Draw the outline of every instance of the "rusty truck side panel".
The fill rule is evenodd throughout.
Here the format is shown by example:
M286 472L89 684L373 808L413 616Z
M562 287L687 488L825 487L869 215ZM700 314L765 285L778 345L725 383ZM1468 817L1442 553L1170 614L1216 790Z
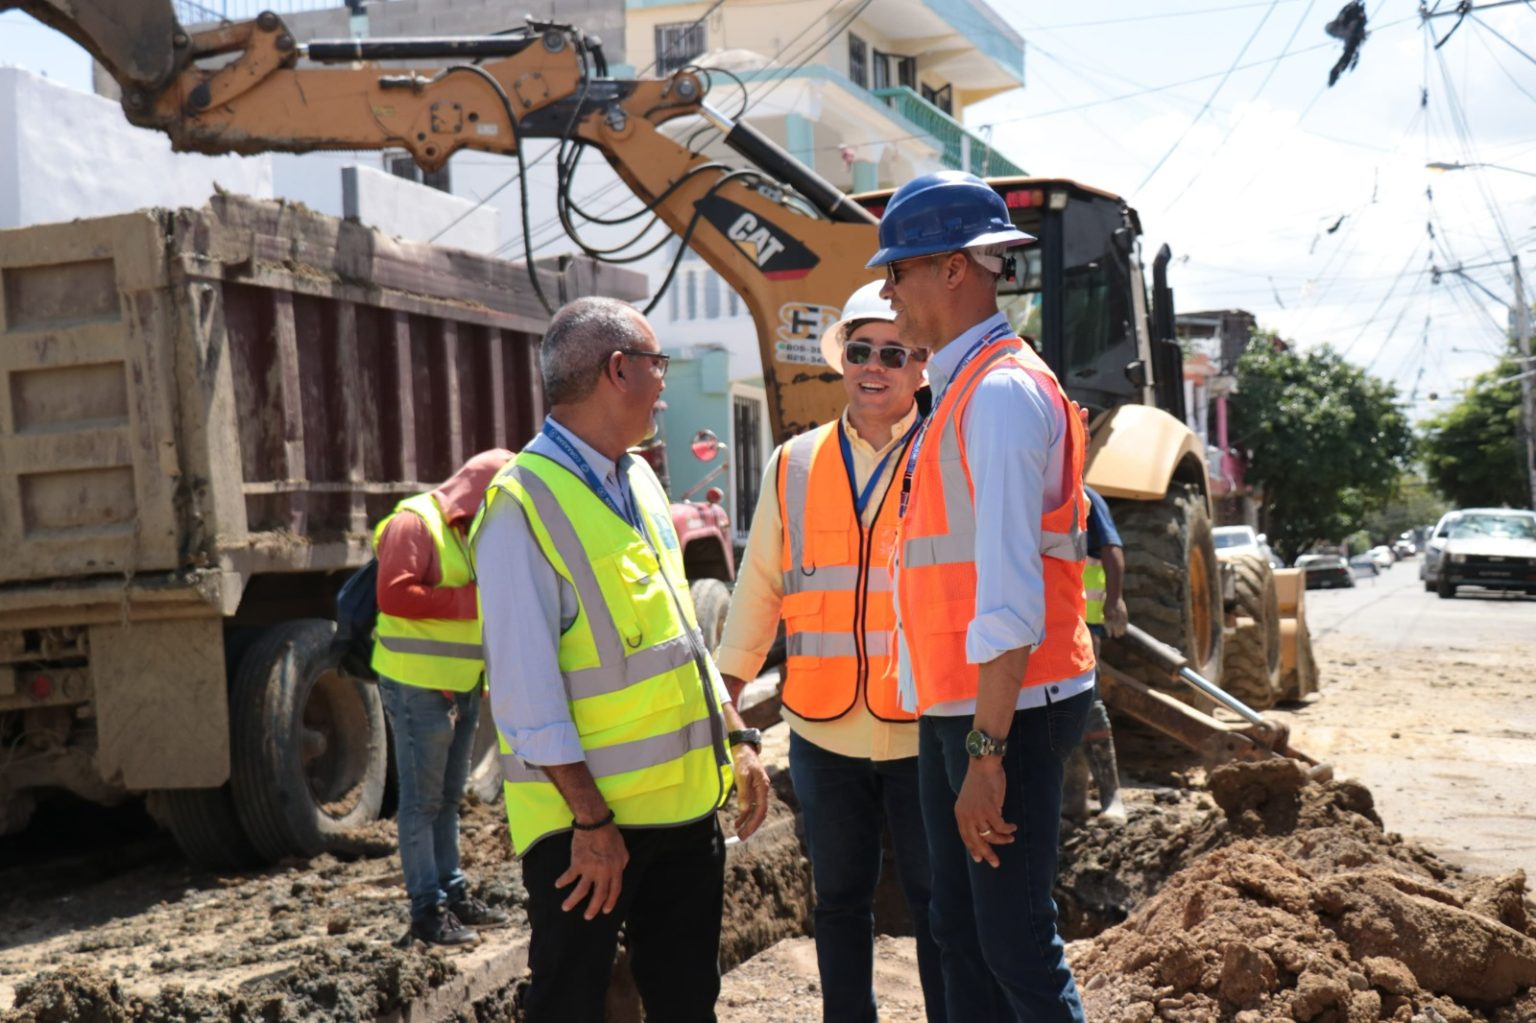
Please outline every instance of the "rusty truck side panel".
M43 746L12 760L3 788L45 783L50 757L71 759L80 792L79 751L91 750L102 783L132 790L220 785L229 775L224 645L225 628L326 613L335 583L370 556L369 530L401 497L433 487L479 449L524 444L542 417L536 346L547 321L520 264L405 241L287 204L218 195L204 209L160 210L0 232L0 673L0 740L9 735L6 714L51 714L48 729L23 728ZM552 300L596 293L632 300L644 294L641 275L579 260L540 263L541 282Z

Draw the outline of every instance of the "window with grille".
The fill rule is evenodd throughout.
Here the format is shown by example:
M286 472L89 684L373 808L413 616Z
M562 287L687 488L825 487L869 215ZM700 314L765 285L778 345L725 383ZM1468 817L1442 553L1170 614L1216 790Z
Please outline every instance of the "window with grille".
M935 89L925 84L921 87L921 93L924 98L947 114L953 115L952 86L947 84L939 89Z
M434 171L424 173L409 154L387 154L385 158L386 169L392 175L445 192L451 192L451 182L448 164Z
M686 309L687 319L691 321L697 319L698 310L697 295L697 273L690 271L686 275Z
M732 399L735 481L734 521L738 536L746 537L759 496L764 465L762 434L764 405L761 400L736 394Z
M738 294L732 289L728 289L728 316L733 317L739 316L740 311L740 302Z
M704 285L704 314L707 319L719 319L721 314L721 278L716 274L711 272L706 275Z
M876 90L890 88L890 68L893 55L875 49L872 53L871 63L872 79L872 88Z
M655 29L656 68L658 76L666 76L687 65L704 52L706 38L705 25L701 22L659 24Z
M848 38L849 42L848 69L849 78L858 85L865 88L869 88L868 69L868 47L864 40L850 32Z
M897 62L897 85L915 89L917 80L916 59L912 57L898 57Z

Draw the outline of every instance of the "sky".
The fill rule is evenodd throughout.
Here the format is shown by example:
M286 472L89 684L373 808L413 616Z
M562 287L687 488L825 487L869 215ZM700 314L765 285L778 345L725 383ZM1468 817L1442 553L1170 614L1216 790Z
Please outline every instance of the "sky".
M1456 23L1454 16L1420 21L1417 0L1367 0L1370 31L1355 66L1329 88L1327 74L1343 47L1323 31L1343 0L1220 0L1045 2L992 0L1026 39L1026 88L971 107L967 121L974 130L988 124L997 145L1034 174L1071 176L1122 195L1141 213L1147 257L1166 241L1176 256L1170 274L1178 309L1242 308L1304 348L1328 342L1354 362L1398 384L1416 419L1444 408L1469 375L1491 366L1502 342L1514 291L1508 256L1520 254L1529 291L1536 265L1536 7L1519 3L1478 12L1435 48ZM1432 161L1499 165L1437 174L1424 168ZM1465 267L1476 284L1446 273L1435 283L1431 267Z
M1536 4L1489 5L1458 25L1455 16L1420 19L1417 0L1367 0L1370 31L1355 66L1328 88L1327 76L1342 47L1323 30L1342 0L988 0L1026 39L1025 87L971 107L966 121L1033 174L1073 177L1125 197L1141 214L1147 258L1165 241L1176 255L1170 274L1179 310L1240 308L1304 348L1328 342L1360 366L1397 384L1415 419L1448 407L1469 376L1494 364L1514 296L1508 256L1521 255L1529 294L1536 268ZM71 41L15 11L0 14L0 63L25 65L67 85L89 89L89 59ZM1441 174L1424 168L1431 161L1492 165Z

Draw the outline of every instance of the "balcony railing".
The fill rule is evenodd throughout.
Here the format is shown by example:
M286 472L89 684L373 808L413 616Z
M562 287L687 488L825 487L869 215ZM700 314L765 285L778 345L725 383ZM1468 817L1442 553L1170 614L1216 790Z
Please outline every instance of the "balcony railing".
M942 145L944 164L951 169L964 169L981 176L1021 176L1027 173L981 138L967 130L949 115L910 88L903 86L871 90L874 94L921 130L932 136Z

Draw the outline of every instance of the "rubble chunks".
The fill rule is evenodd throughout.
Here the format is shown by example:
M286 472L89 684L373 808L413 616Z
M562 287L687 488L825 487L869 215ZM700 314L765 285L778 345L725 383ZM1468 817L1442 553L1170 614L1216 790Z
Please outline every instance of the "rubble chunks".
M1164 841L1164 847L1200 848L1121 924L1069 947L1089 1017L1107 1023L1210 1020L1357 1023L1392 1020L1408 1023L1529 1023L1536 1018L1536 942L1523 873L1471 880L1430 854L1382 831L1367 789L1348 783L1308 784L1299 767L1280 760L1219 768L1210 775L1210 792L1220 811L1189 823L1185 837Z

